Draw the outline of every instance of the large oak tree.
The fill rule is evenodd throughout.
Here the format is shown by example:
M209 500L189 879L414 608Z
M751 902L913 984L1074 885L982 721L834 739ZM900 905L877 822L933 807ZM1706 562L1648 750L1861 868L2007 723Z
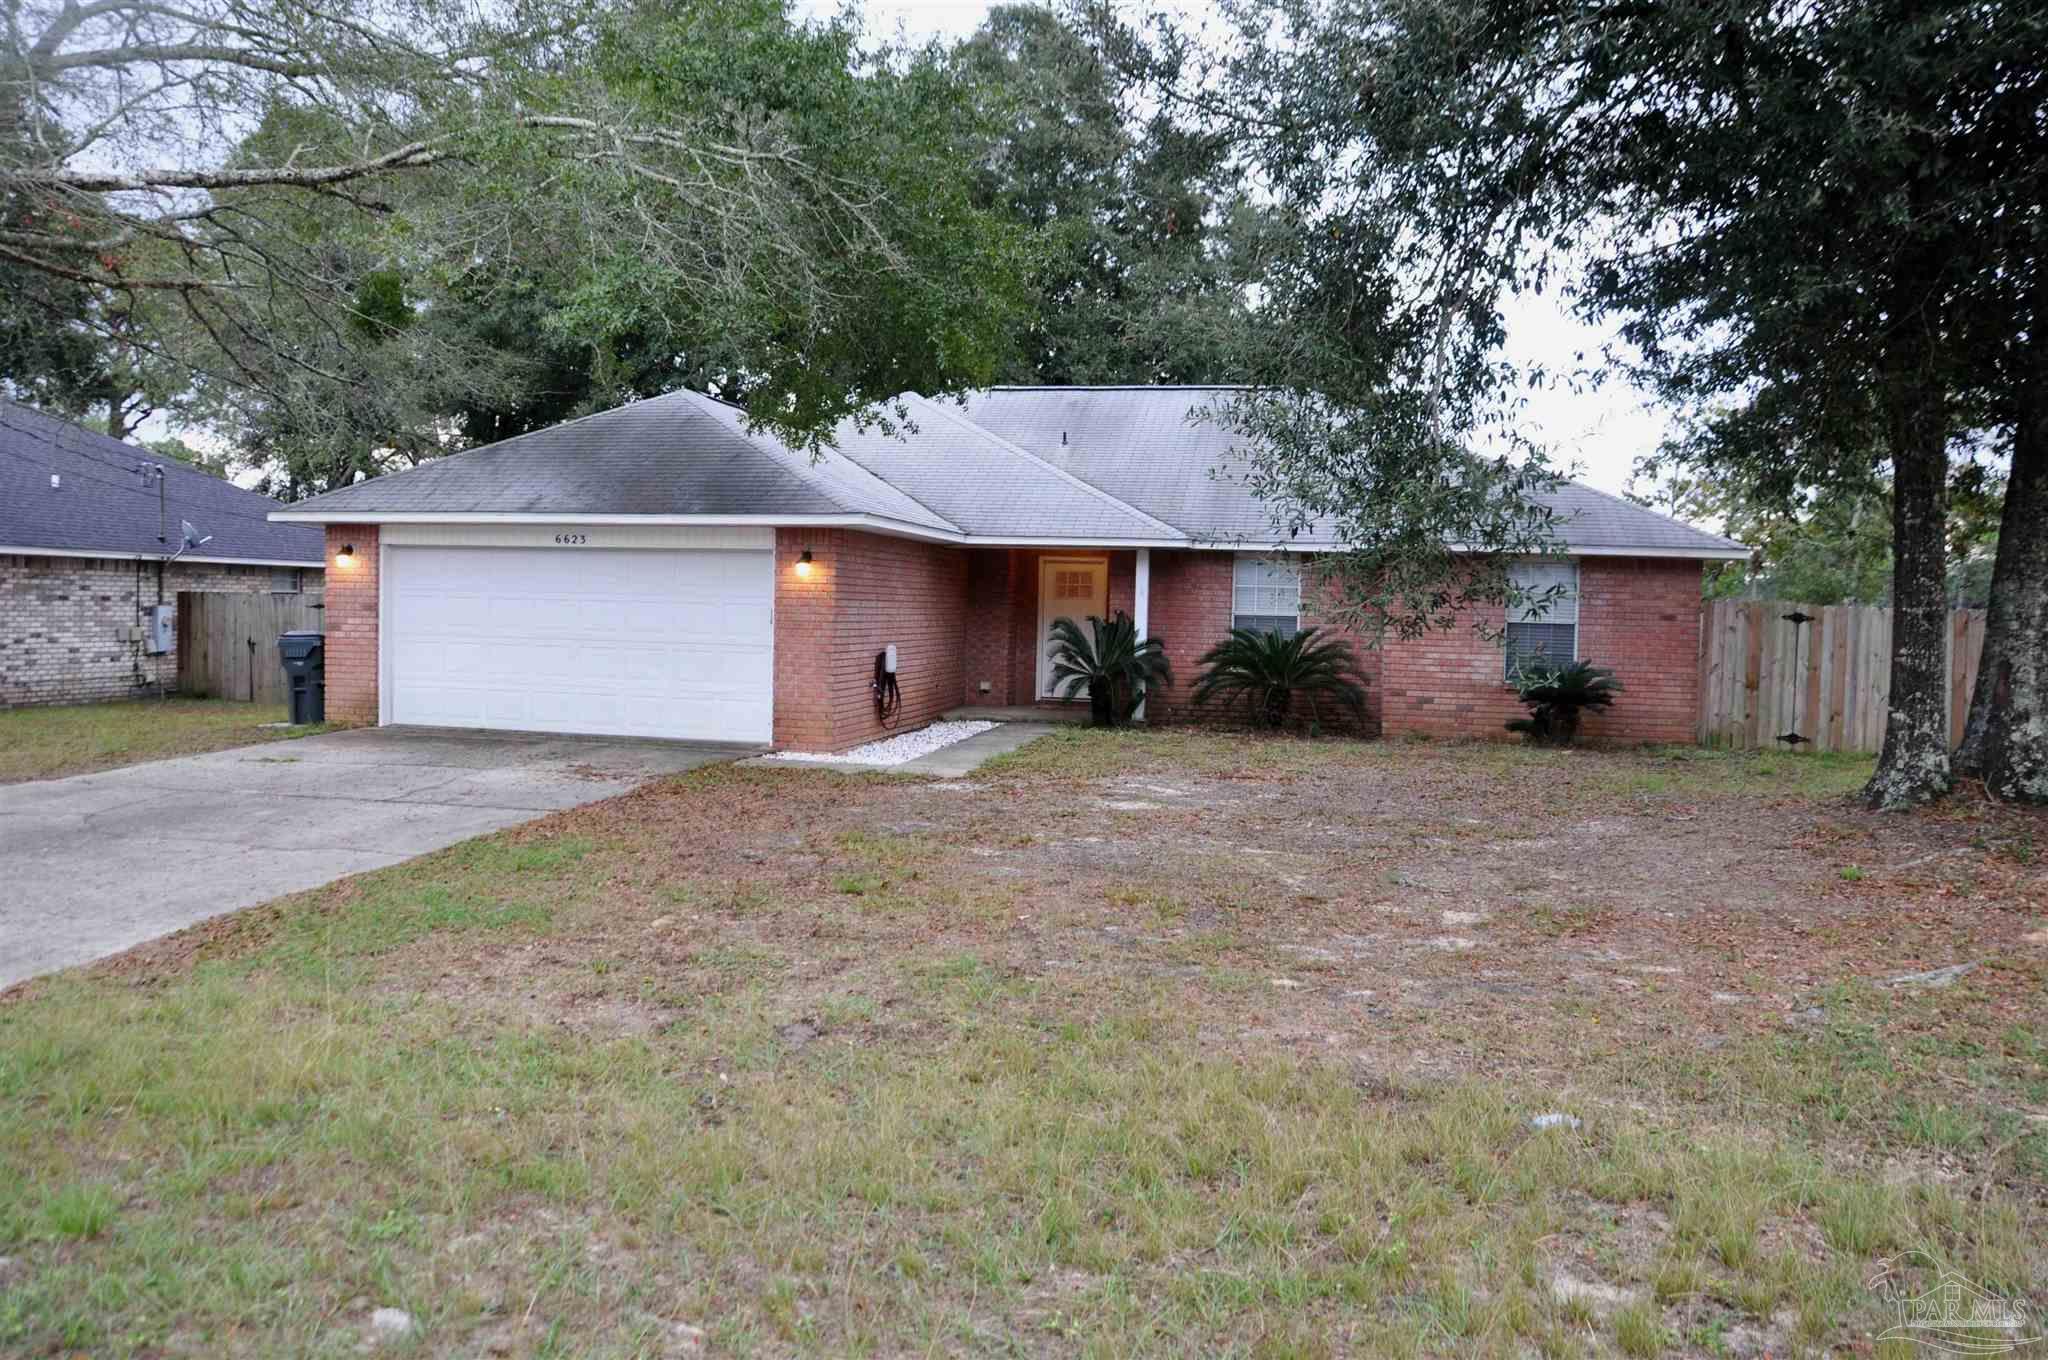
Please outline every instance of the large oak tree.
M1363 401L1332 430L1355 443L1360 418L1415 432L1473 427L1524 376L1498 366L1499 304L1513 290L1561 285L1589 318L1623 323L1624 360L1672 400L1699 409L1735 407L1733 453L1807 485L1885 475L1891 484L1895 612L1891 714L1870 801L1895 808L1939 797L1950 785L1944 690L1946 482L1952 456L2011 411L2038 331L2014 323L2037 246L2042 197L2041 8L2019 2L1964 5L1923 0L1714 0L1624 5L1605 0L1247 0L1232 7L1238 40L1218 58L1168 38L1150 61L1192 118L1235 131L1251 165L1303 208L1302 275L1281 292L1302 356L1386 352L1386 411ZM1385 494L1403 464L1441 482L1413 436L1337 501ZM2028 689L2033 671L2000 663L2010 693ZM1317 469L1320 443L1310 432L1291 463ZM2003 564L1998 577L2030 601L2039 591ZM1453 478L1443 492L1409 499L1439 505L1465 484ZM2008 505L2025 505L2029 488L2016 473Z
M634 369L665 366L671 385L697 381L745 402L753 417L800 441L902 389L947 390L986 380L1007 350L1025 302L1022 233L970 201L966 180L975 111L933 53L863 50L850 24L797 22L778 0L716 0L684 7L616 1L478 7L435 0L342 9L301 0L65 0L10 5L0 61L0 265L10 272L4 334L57 325L103 348L169 365L209 394L228 421L346 445L410 435L427 452L448 433L419 426L435 410L506 407L526 357L436 312L472 305L516 313L502 289L541 299L536 340L604 355L634 344ZM36 390L35 353L14 348L7 376Z

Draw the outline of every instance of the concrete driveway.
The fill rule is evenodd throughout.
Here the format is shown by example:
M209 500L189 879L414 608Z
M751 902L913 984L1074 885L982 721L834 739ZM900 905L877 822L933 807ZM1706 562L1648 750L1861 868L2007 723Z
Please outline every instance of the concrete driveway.
M109 955L216 915L406 859L553 811L613 796L647 780L760 749L592 738L379 727L137 765L64 779L0 786L0 986Z

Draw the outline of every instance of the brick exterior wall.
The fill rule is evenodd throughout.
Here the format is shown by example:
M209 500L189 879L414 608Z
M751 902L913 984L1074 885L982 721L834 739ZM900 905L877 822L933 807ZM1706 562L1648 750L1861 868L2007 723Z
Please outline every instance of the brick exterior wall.
M1614 670L1625 688L1608 714L1589 718L1584 731L1589 739L1616 742L1693 743L1697 725L1702 566L1697 560L1590 558L1581 560L1581 655Z
M833 667L827 663L833 652L836 633L834 582L842 562L839 530L810 533L778 529L776 539L774 597L774 631L772 740L778 748L806 751L834 750L832 716ZM808 576L799 577L797 568L802 552L808 548L815 558Z
M776 533L774 743L785 749L837 752L884 735L870 689L874 654L891 641L898 646L903 705L895 727L910 730L960 704L1023 705L1036 701L1039 558L1055 550L964 549L848 530L782 530ZM1588 720L1587 739L1620 742L1691 740L1697 700L1698 563L1680 560L1594 558L1581 561L1580 654L1617 670L1627 688L1611 716ZM1504 722L1523 712L1503 680L1500 648L1463 628L1374 648L1352 637L1368 676L1369 733L1505 739ZM1147 705L1153 722L1187 721L1196 716L1188 702L1202 655L1228 632L1232 609L1232 553L1220 551L1153 550L1149 629L1164 641L1178 681ZM377 721L377 529L372 526L329 526L329 562L345 542L356 545L355 568L327 572L327 704L331 720ZM1110 552L1109 608L1134 611L1135 552ZM795 568L803 550L813 552L813 572L801 579Z
M327 573L325 624L325 702L328 721L374 724L379 721L379 600L379 527L372 525L327 525L326 530L326 561L337 563L342 547L353 544L352 567L333 566Z
M1229 633L1232 609L1233 553L1210 551L1154 550L1152 554L1148 622L1149 632L1163 641L1176 682L1147 700L1147 722L1189 721L1195 714L1188 698L1199 675L1198 658Z
M1700 563L1681 559L1581 558L1580 563L1579 655L1615 671L1625 689L1608 715L1589 717L1583 732L1586 740L1614 742L1691 742L1696 718ZM1412 640L1389 639L1383 653L1383 731L1388 735L1506 739L1505 722L1526 712L1505 681L1500 647L1464 626ZM1497 607L1480 614L1489 630L1498 632L1504 615Z
M1108 558L1107 609L1111 617L1118 611L1135 614L1135 551L1094 552L1086 549L995 549L1008 557L1007 628L1001 648L1003 665L990 654L986 671L969 667L967 702L1003 705L1023 705L1041 702L1038 692L1038 668L1040 643L1039 588L1043 557L1104 557ZM991 678L996 686L987 696L978 693L978 681Z
M904 731L927 723L962 702L970 555L957 548L853 531L777 530L774 744L791 749L836 752L887 733L877 715L872 690L874 656L891 642L897 646L902 704L893 726ZM806 547L814 554L810 578L799 578L794 568Z
M177 688L178 672L176 650L152 656L130 632L142 626L144 606L161 602L175 605L179 591L267 593L273 588L272 567L180 562L162 565L147 561L0 554L0 707L95 702L145 696ZM301 578L304 589L319 589L321 572L309 567Z
M1015 667L1017 595L1022 588L1016 569L1014 551L1006 549L967 549L967 599L964 623L962 703L1004 706L1027 701L1017 698L1014 683ZM986 692L979 688L984 681L991 686Z

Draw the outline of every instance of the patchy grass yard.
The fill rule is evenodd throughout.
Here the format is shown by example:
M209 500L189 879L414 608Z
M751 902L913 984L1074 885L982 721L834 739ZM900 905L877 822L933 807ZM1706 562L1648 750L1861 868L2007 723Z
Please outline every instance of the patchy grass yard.
M264 725L286 721L286 707L221 700L167 699L71 706L19 708L0 712L0 784L55 778L150 760L201 753L328 730L323 724L290 729L267 729Z
M1691 752L1601 753L1068 732L960 782L718 767L257 910L0 1001L0 1350L18 1354L346 1355L371 1338L373 1309L405 1309L415 1329L387 1349L417 1355L1620 1355L1909 1354L1867 1278L1906 1251L2043 1309L2048 1296L2048 824L1971 801L1934 815L1881 819L1846 802L1866 762ZM1943 987L1886 980L1955 963L1978 965Z

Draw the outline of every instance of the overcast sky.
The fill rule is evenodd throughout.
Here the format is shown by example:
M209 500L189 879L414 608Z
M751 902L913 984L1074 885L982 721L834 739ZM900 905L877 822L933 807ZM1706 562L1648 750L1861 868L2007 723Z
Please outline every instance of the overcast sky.
M1617 493L1625 489L1635 457L1654 449L1670 429L1670 422L1643 392L1612 378L1597 391L1552 390L1528 393L1526 432L1548 449L1553 460L1589 484ZM1520 363L1541 359L1553 372L1577 369L1576 355L1585 354L1587 364L1597 364L1605 335L1576 321L1552 298L1522 298L1508 308L1510 357ZM913 39L933 35L956 39L971 35L991 5L984 0L864 0L862 7L870 31L882 37L901 27ZM799 0L799 10L825 18L839 10L837 0Z

